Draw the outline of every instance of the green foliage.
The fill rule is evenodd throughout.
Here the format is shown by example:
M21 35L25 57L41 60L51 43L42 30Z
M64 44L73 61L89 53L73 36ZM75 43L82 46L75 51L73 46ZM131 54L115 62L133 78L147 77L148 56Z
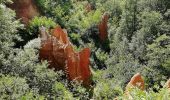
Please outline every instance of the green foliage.
M53 99L57 99L62 100L60 99L64 100L62 99L67 100L72 100L73 98L73 94L71 93L70 92L62 83L58 82L57 82L53 85L54 93L55 94L56 94Z
M75 29L74 30L74 31L78 30L79 34L84 34L86 30L99 23L101 19L102 15L102 13L100 9L98 10L93 10L88 13L87 13L85 8L85 4L87 4L87 2L83 1L85 2L78 2L74 3L72 11L66 27L71 30Z
M32 92L28 92L24 95L20 97L20 100L44 100L45 98L46 97L36 94L35 94L31 91Z
M99 23L99 22L101 18L102 14L100 10L95 10L97 11L92 12L94 11L88 13L79 23L80 23L79 27L81 28L79 29L88 29L92 26Z
M102 80L104 81L100 80L102 82L98 82L95 88L94 87L94 92L93 99L98 100L108 100L109 99L110 100L117 97L117 96L122 95L123 92L121 88L117 88L119 87L115 85L114 86L112 82L115 80Z
M48 29L55 28L57 24L50 18L44 17L36 17L33 19L32 20L29 24L29 28L31 33L37 33L39 31L39 27L42 27L43 26L47 28Z
M69 18L70 10L70 9L72 6L71 0L36 0L37 4L41 10L45 15L50 17L53 18L54 18L54 20L62 26L65 26L66 23Z
M169 78L170 68L170 39L169 35L170 29L170 11L169 0L77 0L37 0L35 1L44 16L40 17L36 17L30 21L29 27L23 30L19 30L24 27L15 18L15 12L6 7L4 3L10 3L10 0L0 0L0 99L42 100L46 99L53 100L57 99L76 100L83 100L90 99L105 100L117 98L119 100L127 100L128 97L124 95L123 90L126 84L135 73L140 73L145 77L146 87L146 91L142 91L138 89L132 89L130 92L131 98L135 100L168 100L170 97L168 89L160 89L159 87L163 86L163 82ZM76 52L85 47L91 48L91 59L90 57L94 83L91 88L84 88L80 83L74 82L68 82L65 79L65 75L60 71L55 71L52 69L48 69L49 62L45 61L41 61L38 59L41 39L36 37L40 26L44 26L48 29L54 28L57 24L68 30L68 35L75 46ZM108 28L108 39L103 42L100 41L99 36L98 25L101 20L102 16L106 11L109 15ZM23 37L24 47L19 48L15 48L16 41L20 41L21 39L18 33ZM87 4L91 4L93 9L89 12L86 11ZM159 88L155 88L156 85Z
M160 80L163 80L162 77L167 77L168 79L169 75L169 71L170 72L168 63L168 59L170 59L169 54L170 56L170 54L169 50L170 52L169 40L170 40L169 36L168 36L164 34L165 35L162 35L155 39L153 43L147 46L149 47L147 48L148 52L147 55L146 55L149 60L148 62L148 66L151 66L147 68L151 68L149 69L153 70L152 76L154 76L154 80L153 78L154 81ZM159 71L154 71L157 70ZM150 74L151 76L151 73Z
M115 80L114 79L110 74L110 76L104 72L106 71L104 70L95 70L97 71L92 71L93 75L93 79L95 82L96 83L94 88L93 99L102 100L109 100L115 98L115 97L123 95L123 89L121 88L119 84L114 84Z
M70 38L74 41L78 41L80 38L81 37L80 34L72 33L71 35L70 33Z
M60 73L54 72L53 70L47 69L47 63L43 62L44 63L37 63L38 61L38 57L35 51L36 50L30 49L26 49L18 52L17 55L15 55L11 54L8 59L7 61L3 62L3 67L2 65L1 72L4 72L2 73L10 75L19 76L25 78L26 78L27 82L31 88L31 89L36 90L38 94L41 94L45 96L46 97L51 96L49 98L53 96L54 96L52 88L55 83L60 77Z
M0 99L9 99L7 100L11 99L15 100L13 99L18 99L22 96L25 95L29 88L27 82L26 84L26 80L21 78L14 77L1 75L0 78Z
M162 65L169 73L170 71L170 58L168 58Z
M0 4L0 24L1 22L0 29L0 49L1 49L0 53L5 52L9 53L8 52L10 51L8 47L14 46L14 42L12 41L16 40L20 40L19 36L16 34L15 33L17 32L17 28L22 27L19 23L19 21L17 20L15 20L15 15L14 11L13 11L8 8L6 8L6 6L2 4Z
M87 87L89 88L86 88L81 85L81 82L79 82L72 80L74 81L70 82L70 87L71 85L70 91L73 93L74 99L81 100L87 100L91 98L93 93L93 88Z
M51 18L43 17L36 17L30 22L30 26L33 30L34 29L38 27L43 26L49 29L49 28L53 28L57 25L56 24Z
M150 61L151 64L149 65L154 66L159 66L167 60L169 59L170 51L170 47L169 43L170 41L170 37L165 35L166 34L159 36L152 44L148 45L148 49L147 47L148 51L149 51L147 56L149 57Z
M94 53L96 53L97 59L98 59L103 62L107 60L108 58L108 54L104 52L101 51L101 49L99 49Z
M140 0L122 0L119 5L120 5L121 10L119 10L123 13L119 13L121 17L121 18L117 16L118 17L113 16L113 18L111 22L111 26L109 29L109 35L111 51L110 53L111 57L109 57L107 61L107 65L110 69L105 73L110 73L115 77L115 81L119 81L121 76L121 81L126 83L130 78L134 74L137 72L141 72L143 76L145 76L147 81L146 81L149 85L149 86L154 83L160 83L160 81L165 79L165 77L169 77L169 75L167 71L165 71L164 67L163 69L161 64L167 59L169 55L168 53L169 47L168 48L166 44L163 46L164 45L157 45L160 47L153 48L149 52L148 49L149 49L147 45L151 45L155 44L154 40L158 38L162 38L161 34L162 35L168 34L167 32L169 25L169 23L164 20L164 15L157 10L153 10L151 6L148 5L152 2ZM152 5L156 5L160 2L156 1L154 1L153 0ZM170 39L165 39L164 43L166 43ZM146 4L147 5L142 5L142 4ZM164 5L163 2L161 2Z
M165 89L160 89L160 91L156 93L153 91L152 90L148 91L142 91L139 89L136 88L131 90L130 91L129 95L125 95L121 97L118 97L118 100L133 100L131 99L138 100L142 100L140 99L145 100L170 100L169 97L170 99L170 91L169 90L164 88Z

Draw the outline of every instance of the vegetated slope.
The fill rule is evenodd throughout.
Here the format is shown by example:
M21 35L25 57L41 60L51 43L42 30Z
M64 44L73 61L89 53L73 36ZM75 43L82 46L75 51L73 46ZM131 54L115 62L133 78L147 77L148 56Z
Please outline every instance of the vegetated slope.
M168 89L162 88L170 76L170 34L169 36L170 28L170 12L169 14L170 4L169 0L118 0L90 0L86 1L68 0L67 1L61 0L37 0L36 4L41 12L43 17L36 17L31 20L30 21L26 29L22 29L22 35L24 35L24 41L30 40L27 44L24 49L20 49L12 47L19 38L17 30L21 28L19 23L15 18L14 12L4 7L4 1L2 0L0 16L2 25L0 29L2 36L0 39L1 52L0 61L2 78L3 84L0 85L3 87L3 94L1 98L15 99L22 98L32 98L63 99L112 99L117 97L117 99L127 99L127 95L125 95L125 88L130 79L134 74L139 73L142 75L145 82L145 91L135 88L128 92L128 98L137 100L143 98L146 100L150 98L157 100L168 100L170 94ZM93 76L92 79L94 84L92 84L94 89L92 92L82 86L71 82L67 83L68 82L64 76L59 72L55 72L52 70L47 68L49 63L39 60L38 58L40 48L37 48L41 41L39 41L38 34L39 27L43 26L46 27L47 31L56 27L56 23L63 28L67 29L69 37L74 46L74 50L79 51L83 48L87 47L91 49L90 65ZM15 79L17 80L21 80L21 86L26 88L22 89L16 85ZM8 95L8 91L7 86L12 92ZM31 41L29 37L36 38ZM108 16L104 17L105 13Z
M34 0L13 0L13 3L8 5L10 6L9 7L17 12L16 13L17 18L21 18L23 23L26 24L28 24L31 19L35 16L38 16L40 13L36 5Z

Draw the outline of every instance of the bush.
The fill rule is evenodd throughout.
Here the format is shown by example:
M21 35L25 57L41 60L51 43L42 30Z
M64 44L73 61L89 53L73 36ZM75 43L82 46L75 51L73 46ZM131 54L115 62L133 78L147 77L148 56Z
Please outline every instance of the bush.
M117 96L122 95L123 92L121 88L114 84L113 83L114 80L113 79L111 80L107 79L109 80L105 80L97 83L95 88L94 89L93 99L98 100L110 100L117 97Z
M39 32L39 27L42 27L43 26L47 28L47 29L51 29L56 27L57 24L50 18L44 17L36 17L30 21L29 25L29 29L31 33L35 33L34 34Z
M169 89L163 88L164 89L160 89L160 91L156 93L155 92L151 90L147 91L141 91L140 89L134 88L136 89L132 89L129 94L130 95L125 95L121 97L118 97L118 100L133 100L131 99L138 100L142 100L140 99L145 100L170 100L170 93Z
M29 88L28 84L27 84L25 79L24 78L14 77L10 76L0 75L0 99L6 99L10 100L8 99L12 100L11 99L15 100L20 98L20 97L25 95L29 90Z
M0 29L0 51L1 49L0 54L4 54L3 55L10 52L11 51L10 48L11 47L15 45L14 41L21 40L17 33L17 29L20 28L22 28L22 25L18 23L20 22L17 20L15 20L15 15L14 11L13 11L8 8L3 4L0 4L0 24L1 22Z
M70 0L56 0L58 1L54 0L37 0L34 2L36 2L40 9L45 15L49 17L54 18L54 20L57 24L58 22L63 28L67 22L68 18L69 20L70 10L72 6L72 1Z

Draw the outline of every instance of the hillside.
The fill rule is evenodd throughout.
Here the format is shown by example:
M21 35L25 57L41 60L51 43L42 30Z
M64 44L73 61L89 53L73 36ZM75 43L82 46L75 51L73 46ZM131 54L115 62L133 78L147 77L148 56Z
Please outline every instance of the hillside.
M170 100L170 0L0 0L0 100Z

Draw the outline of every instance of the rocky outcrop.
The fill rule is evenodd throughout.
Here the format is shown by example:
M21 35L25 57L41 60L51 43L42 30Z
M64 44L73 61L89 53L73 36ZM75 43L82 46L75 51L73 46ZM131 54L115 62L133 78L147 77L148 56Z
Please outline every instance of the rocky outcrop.
M126 92L128 94L130 88L132 88L136 87L142 90L144 90L145 86L144 80L140 74L141 73L138 73L136 74L132 77L130 81L126 87L125 93Z
M48 60L50 65L50 66L48 67L53 68L56 70L62 70L64 71L66 75L68 80L72 81L75 80L81 82L85 86L90 86L91 82L91 75L92 75L89 67L90 61L89 62L90 54L90 49L88 48L86 48L79 52L75 52L75 51L73 48L73 46L69 40L67 35L66 31L62 30L61 27L57 26L56 28L51 31L51 35L48 34L45 30L46 29L41 29L40 34L41 42L41 46L39 55L41 60Z
M170 79L165 83L164 88L168 88L170 91Z
M13 0L13 3L9 5L6 5L9 7L14 10L15 10L17 18L21 18L21 21L25 24L27 25L29 23L29 19L30 21L34 16L38 16L40 14L38 9L36 5L35 4L34 0Z
M107 30L108 32L108 24L107 26L108 22L109 16L107 13L104 13L102 17L102 19L98 26L99 32L99 37L101 41L105 41L107 38L108 34Z

